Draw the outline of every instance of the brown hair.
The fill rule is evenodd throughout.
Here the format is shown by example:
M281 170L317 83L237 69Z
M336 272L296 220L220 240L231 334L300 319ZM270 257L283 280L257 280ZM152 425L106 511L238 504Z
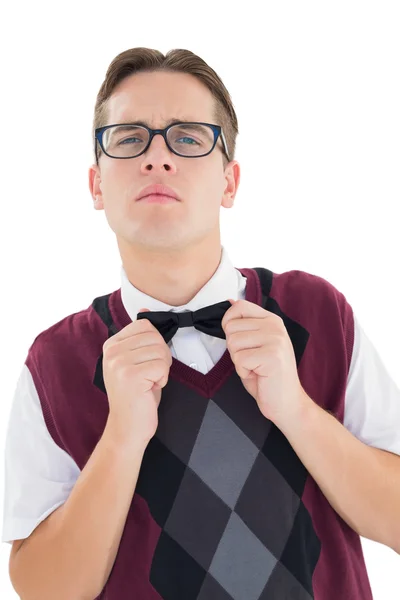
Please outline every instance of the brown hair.
M92 133L94 138L95 129L107 125L107 102L118 84L128 76L141 71L151 72L158 71L180 72L192 74L199 79L211 92L215 100L214 107L214 122L222 127L225 137L230 160L234 160L235 153L236 139L238 132L238 121L230 95L219 76L203 59L186 49L171 49L165 56L158 50L141 47L136 47L122 52L115 57L108 67L105 78L97 95L95 107ZM96 158L96 145L98 150L98 157L102 152L100 146L95 141L94 152ZM227 157L223 154L224 159L223 163L224 169L228 163Z

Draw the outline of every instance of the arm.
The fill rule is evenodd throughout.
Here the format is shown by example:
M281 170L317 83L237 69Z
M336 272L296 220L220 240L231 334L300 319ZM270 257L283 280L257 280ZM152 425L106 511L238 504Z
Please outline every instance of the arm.
M347 524L360 535L388 546L400 554L400 456L365 444L352 435L335 417L318 406L308 395L304 394L300 415L296 415L296 419L287 419L285 423L277 424L310 474L314 479L331 505Z
M41 523L10 557L10 578L17 593L25 600L72 600L85 600L96 597L102 590L112 569L119 546L129 509L136 486L139 472L147 444L131 435L129 440L121 436L109 420L101 438L75 484L66 502Z

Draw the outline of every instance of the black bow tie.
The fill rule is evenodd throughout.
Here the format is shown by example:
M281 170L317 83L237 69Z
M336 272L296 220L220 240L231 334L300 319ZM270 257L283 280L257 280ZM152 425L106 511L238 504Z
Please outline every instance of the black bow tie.
M230 301L224 301L200 309L195 311L189 311L177 313L169 311L154 311L139 313L137 315L137 319L148 319L157 329L163 337L166 343L170 341L177 331L179 327L195 327L196 329L209 335L223 339L226 339L225 333L221 326L222 319L226 312L232 305Z

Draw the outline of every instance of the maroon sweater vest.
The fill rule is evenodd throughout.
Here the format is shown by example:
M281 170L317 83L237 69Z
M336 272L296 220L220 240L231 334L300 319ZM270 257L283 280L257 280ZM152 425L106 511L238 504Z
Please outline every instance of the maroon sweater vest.
M173 358L168 384L162 390L158 429L146 449L114 565L99 600L373 600L359 537L333 509L280 430L261 414L253 397L247 393L227 351L206 375ZM109 408L102 372L102 347L106 339L132 322L125 309L119 289L96 299L88 308L68 316L38 335L31 346L26 360L39 396L46 424L53 439L83 470L105 429ZM283 318L294 348L300 380L309 397L343 423L345 393L354 340L353 313L343 294L323 278L296 270L278 274L264 268L238 269L247 278L246 298Z

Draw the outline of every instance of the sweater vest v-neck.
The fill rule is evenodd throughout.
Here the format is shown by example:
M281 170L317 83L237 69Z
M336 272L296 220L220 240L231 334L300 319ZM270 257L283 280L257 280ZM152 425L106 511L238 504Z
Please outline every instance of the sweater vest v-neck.
M262 415L253 397L245 389L227 350L206 375L173 358L167 385L162 390L157 431L146 448L116 558L105 587L96 600L373 600L359 535L336 513L279 428ZM26 362L34 380L48 430L53 439L83 470L102 435L110 412L102 371L102 347L106 340L131 322L118 290L95 299L87 309L70 315L37 336L29 350ZM278 274L264 268L238 268L247 279L245 299L281 316L293 345L300 382L312 400L343 423L346 385L354 341L353 313L343 294L323 278L296 270Z

